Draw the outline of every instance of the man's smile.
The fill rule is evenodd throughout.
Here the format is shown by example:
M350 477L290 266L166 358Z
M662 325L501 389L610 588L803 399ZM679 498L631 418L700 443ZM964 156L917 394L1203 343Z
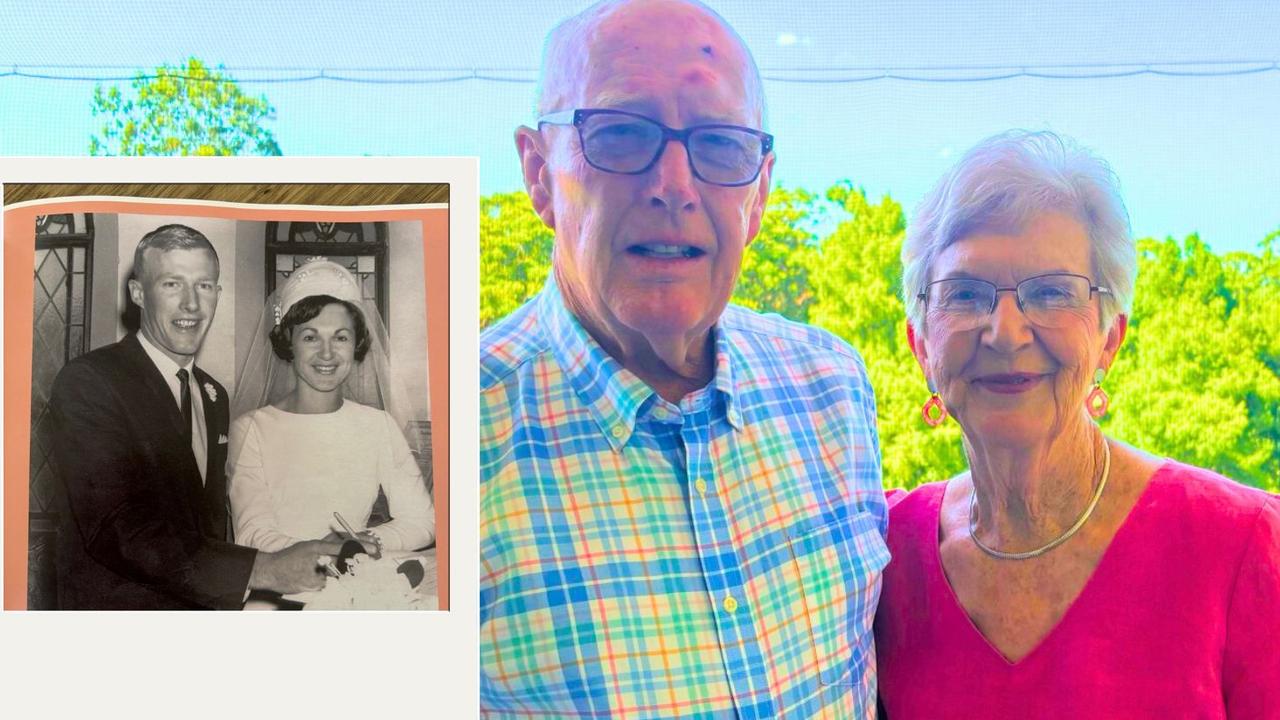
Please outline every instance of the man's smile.
M645 257L661 259L671 259L675 260L697 258L707 254L702 249L685 244L649 243L630 245L626 250L630 254Z

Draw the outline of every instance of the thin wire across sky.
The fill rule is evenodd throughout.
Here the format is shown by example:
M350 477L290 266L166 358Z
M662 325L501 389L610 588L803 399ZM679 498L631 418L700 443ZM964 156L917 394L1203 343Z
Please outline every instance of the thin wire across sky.
M892 80L929 83L991 82L1019 78L1066 80L1093 80L1147 75L1171 77L1225 77L1280 72L1280 61L1261 59L1126 63L1081 63L1046 65L979 65L872 67L789 67L760 68L764 80L787 83L840 84ZM244 66L219 68L235 75L238 82L275 84L326 81L365 84L434 84L469 81L536 84L538 71L537 67L336 67ZM155 75L130 65L11 65L7 71L0 71L0 78L15 77L54 81L117 82L138 79L156 79ZM174 72L171 76L191 80L201 79Z
M1119 176L1136 235L1181 238L1195 231L1216 250L1255 250L1262 238L1280 228L1280 3L1275 0L1065 0L1048 4L990 0L959 3L933 0L706 0L740 33L763 70L768 106L766 129L778 138L774 184L821 193L839 181L863 187L874 201L888 193L909 210L958 156L981 138L1012 128L1049 129L1074 138L1109 161ZM285 155L408 155L479 156L482 194L523 188L512 132L532 120L542 41L555 23L585 7L591 0L471 0L467 3L390 0L375 2L104 0L4 0L0 5L0 155L84 155L104 119L92 115L94 88L119 87L125 94L138 72L151 77L162 64L179 71L194 56L271 104L270 125Z

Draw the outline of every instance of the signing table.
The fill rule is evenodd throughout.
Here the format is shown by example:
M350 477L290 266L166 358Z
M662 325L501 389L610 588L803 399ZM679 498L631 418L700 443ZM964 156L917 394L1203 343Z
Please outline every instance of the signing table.
M389 555L399 561L415 561L421 564L424 573L421 581L413 590L422 603L416 609L438 609L438 579L437 552L435 546L422 551L402 552L394 552ZM293 610L306 609L306 605L316 597L317 592L301 593L284 596L254 590L245 604L244 610ZM401 609L399 608L381 608L385 609Z

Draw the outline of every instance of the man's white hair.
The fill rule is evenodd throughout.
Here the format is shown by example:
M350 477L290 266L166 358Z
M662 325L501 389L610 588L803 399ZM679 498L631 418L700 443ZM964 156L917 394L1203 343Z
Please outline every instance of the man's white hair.
M766 111L762 80L754 59L744 41L723 18L708 6L696 0L600 0L579 13L564 20L551 30L545 43L540 71L535 110L537 116L573 108L569 106L581 80L587 73L587 66L590 60L584 39L612 14L624 6L644 3L682 5L700 10L718 22L738 45L747 65L745 92L748 106L755 109L762 130L766 126Z

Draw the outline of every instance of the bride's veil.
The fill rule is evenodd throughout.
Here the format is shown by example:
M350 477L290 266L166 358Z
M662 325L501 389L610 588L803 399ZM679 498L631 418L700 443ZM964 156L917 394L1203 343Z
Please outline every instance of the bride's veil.
M374 302L360 297L353 279L346 269L323 258L314 258L297 269L289 280L269 295L256 325L248 353L238 375L231 403L232 422L246 413L279 401L294 390L298 381L290 363L278 357L273 350L269 333L293 304L303 297L324 294L348 301L360 309L370 337L370 346L363 360L355 364L342 387L344 398L386 411L393 417L416 458L428 458L430 452L417 429L417 410L422 400L412 398L405 392L399 369L392 362L386 327ZM229 467L233 466L241 444L232 432ZM429 490L432 483L428 472L426 478Z

